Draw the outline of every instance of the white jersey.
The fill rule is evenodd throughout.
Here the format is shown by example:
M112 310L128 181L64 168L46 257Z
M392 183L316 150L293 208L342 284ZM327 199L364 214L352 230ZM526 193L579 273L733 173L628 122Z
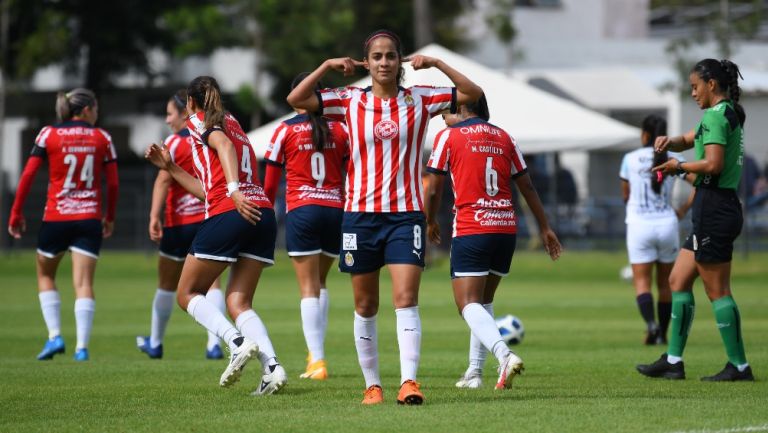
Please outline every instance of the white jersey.
M657 174L650 171L653 165L654 147L643 147L626 154L622 161L619 175L621 179L629 182L630 190L629 200L626 205L626 223L651 223L655 224L665 222L676 221L677 217L671 203L672 190L676 176L665 176L660 193L656 194L652 189L651 176ZM668 156L684 162L684 157L680 154L669 151Z

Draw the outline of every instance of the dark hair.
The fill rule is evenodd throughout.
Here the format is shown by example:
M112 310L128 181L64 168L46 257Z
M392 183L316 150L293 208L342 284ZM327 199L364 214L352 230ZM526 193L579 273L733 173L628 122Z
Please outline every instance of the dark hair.
M738 116L740 124L744 125L746 115L744 109L739 103L741 92L738 82L739 78L743 79L737 65L729 60L704 59L698 62L691 71L696 74L706 82L710 80L715 80L721 92L726 93L732 102Z
M191 81L187 89L187 94L194 100L196 105L204 110L205 114L205 127L209 129L215 126L225 128L224 120L225 116L225 112L222 104L220 88L215 78L208 76L199 76Z
M643 121L641 127L642 131L648 134L648 140L642 145L645 147L653 146L657 137L667 135L667 123L665 119L657 115L648 115ZM660 171L651 174L651 187L655 194L660 194L665 175ZM668 160L668 154L665 149L663 152L654 152L652 164L654 167L662 164Z
M316 112L307 112L312 129L312 140L316 151L321 151L325 148L325 143L329 141L330 133L326 118ZM309 72L302 72L295 77L291 85L291 91L302 81L309 76ZM316 90L320 90L323 88L322 84L319 80L316 86Z
M490 117L487 101L484 92L477 101L465 104L466 109L484 120L488 121Z
M177 109L179 113L183 114L186 110L187 90L185 89L178 89L169 100L169 102L172 102Z
M400 84L404 78L404 71L402 64L403 55L401 42L399 36L395 33L389 30L384 29L380 29L371 33L365 40L363 48L363 58L367 60L372 41L380 37L387 37L393 41L400 63L396 78L397 83Z
M94 107L97 102L94 92L85 88L76 88L66 93L62 92L58 92L55 108L59 121L65 121L69 120L73 117L79 115L85 107Z

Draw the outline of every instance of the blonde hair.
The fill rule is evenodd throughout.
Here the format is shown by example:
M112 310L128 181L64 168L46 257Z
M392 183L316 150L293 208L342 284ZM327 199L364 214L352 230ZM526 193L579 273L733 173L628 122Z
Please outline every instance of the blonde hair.
M66 93L62 92L58 92L55 108L59 121L65 121L69 120L73 117L79 115L85 107L94 107L97 101L94 92L85 88L76 88Z

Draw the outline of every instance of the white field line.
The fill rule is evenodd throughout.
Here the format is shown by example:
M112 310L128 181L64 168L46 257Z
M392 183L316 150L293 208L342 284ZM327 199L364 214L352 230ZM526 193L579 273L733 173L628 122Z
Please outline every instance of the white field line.
M728 428L716 430L711 430L705 429L697 430L675 431L670 433L747 433L764 432L768 432L768 424L762 424L764 425L750 426Z

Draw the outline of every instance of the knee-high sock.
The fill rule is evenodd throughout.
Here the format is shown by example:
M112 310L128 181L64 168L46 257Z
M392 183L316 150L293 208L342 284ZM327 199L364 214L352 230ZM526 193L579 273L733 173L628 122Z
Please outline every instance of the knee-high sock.
M321 324L322 338L324 342L326 336L328 323L329 305L329 297L327 288L321 288L320 291L319 297L320 313L322 322Z
M729 295L716 300L712 304L717 325L721 335L729 361L735 366L743 366L747 363L741 331L740 316L738 308L733 298Z
M398 341L400 355L401 377L401 384L407 380L416 380L417 373L420 359L421 331L421 324L419 315L418 306L395 309Z
M657 309L658 321L660 333L663 337L667 338L667 332L669 325L670 321L671 309L671 302L666 302L659 301L657 304Z
M258 345L259 351L258 355L261 363L265 368L269 365L277 363L276 354L266 328L263 322L254 310L248 310L237 316L236 324L243 336L253 341Z
M695 310L695 301L692 292L672 292L672 307L670 327L671 331L667 352L668 355L675 357L682 357L692 323Z
M60 294L56 289L51 291L47 291L39 292L39 300L43 317L48 331L48 338L52 339L60 335L61 322L60 303L61 305Z
M95 300L91 298L77 298L74 306L75 320L76 318L77 349L88 348L95 310Z
M212 332L227 343L231 350L237 349L238 345L234 341L240 334L219 309L202 295L197 295L192 298L187 307L187 312L201 325L211 332Z
M499 361L501 363L506 355L509 353L509 349L503 340L496 325L494 318L478 303L471 303L466 305L462 311L462 316L470 328L473 335L480 340L484 347L493 353Z
M355 311L354 320L354 332L355 344L359 363L366 382L366 388L375 385L381 385L381 380L379 374L376 316L365 318L359 315Z
M657 327L655 319L653 297L651 293L644 293L637 296L636 300L641 316L648 327L649 331L654 331Z
M482 372L488 351L482 343L480 339L475 336L474 333L470 332L469 355L469 370L476 370ZM483 308L493 317L494 317L493 303L483 304Z
M153 302L151 323L150 344L151 347L156 347L162 344L168 323L171 316L175 298L175 292L157 288Z
M311 297L301 298L300 307L303 332L307 346L309 350L312 361L324 360L324 356L322 322L320 302L318 298Z
M218 309L223 313L221 314L226 314L226 307L225 300L224 296L222 292L219 288L210 288L206 295L206 299L214 305ZM219 339L217 335L209 331L208 334L207 349L210 350L219 343Z

